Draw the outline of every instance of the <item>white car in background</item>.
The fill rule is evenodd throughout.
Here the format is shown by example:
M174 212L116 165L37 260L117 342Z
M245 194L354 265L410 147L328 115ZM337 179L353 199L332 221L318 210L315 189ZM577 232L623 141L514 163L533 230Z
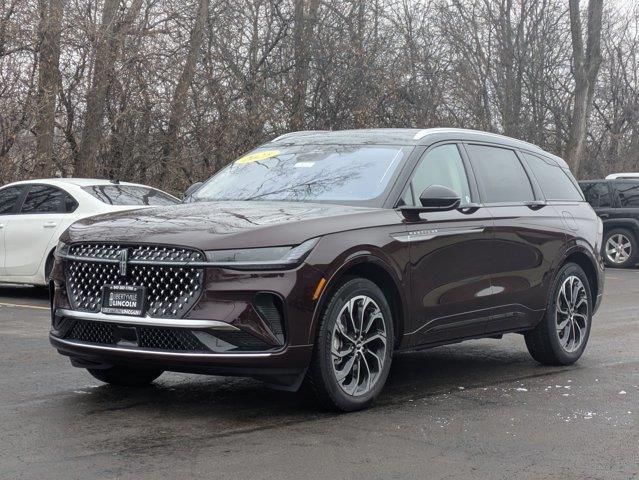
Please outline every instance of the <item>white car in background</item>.
M0 188L0 282L46 285L53 262L53 253L60 236L73 222L86 217L116 211L180 203L178 199L162 191L144 185L106 180L65 178L22 181L8 184Z

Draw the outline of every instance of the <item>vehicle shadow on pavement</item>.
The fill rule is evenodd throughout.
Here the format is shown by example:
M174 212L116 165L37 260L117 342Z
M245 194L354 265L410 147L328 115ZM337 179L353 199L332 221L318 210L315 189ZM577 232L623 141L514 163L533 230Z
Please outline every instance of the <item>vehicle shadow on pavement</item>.
M321 411L308 395L272 390L259 381L243 378L230 378L166 373L151 386L143 389L100 385L95 380L91 386L74 391L74 395L61 397L61 401L72 403L70 407L89 416L119 412L136 418L140 415L164 418L206 419L232 424L236 428L257 428L265 423L288 421L295 423L305 419L331 415L331 412ZM538 365L529 356L527 352L511 342L501 344L497 341L484 340L458 345L396 355L388 382L376 405L382 407L412 399L509 382L561 372L567 368L555 369ZM78 375L89 375L79 371Z
M8 301L15 300L21 303L25 303L30 300L42 301L43 300L48 301L49 295L48 289L43 286L26 286L7 284L0 284L0 295L4 301Z

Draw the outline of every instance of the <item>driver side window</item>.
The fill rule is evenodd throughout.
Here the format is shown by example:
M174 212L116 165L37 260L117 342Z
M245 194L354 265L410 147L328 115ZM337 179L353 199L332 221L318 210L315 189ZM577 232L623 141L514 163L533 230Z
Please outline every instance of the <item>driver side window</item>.
M432 185L441 185L452 189L461 197L461 207L470 203L470 191L467 178L462 159L457 146L453 144L447 144L432 149L420 160L402 197L403 203L408 206L419 206L419 197L426 188Z

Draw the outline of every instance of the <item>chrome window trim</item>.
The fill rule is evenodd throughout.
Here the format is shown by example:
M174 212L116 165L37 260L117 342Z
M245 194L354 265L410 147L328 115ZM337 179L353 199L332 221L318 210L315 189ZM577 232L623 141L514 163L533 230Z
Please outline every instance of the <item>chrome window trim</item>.
M87 312L64 309L56 309L55 315L66 318L79 319L89 321L136 325L156 327L182 328L189 329L202 329L232 331L240 331L240 329L228 323L215 320L185 319L165 318L157 318L148 316L140 317L121 315L111 315L100 313Z

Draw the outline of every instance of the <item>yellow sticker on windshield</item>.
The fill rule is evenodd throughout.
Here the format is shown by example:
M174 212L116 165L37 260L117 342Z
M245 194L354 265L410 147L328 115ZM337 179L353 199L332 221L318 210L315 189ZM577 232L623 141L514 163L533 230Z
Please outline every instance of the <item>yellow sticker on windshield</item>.
M265 150L246 155L235 161L235 164L245 164L254 162L274 157L280 154L280 150Z

